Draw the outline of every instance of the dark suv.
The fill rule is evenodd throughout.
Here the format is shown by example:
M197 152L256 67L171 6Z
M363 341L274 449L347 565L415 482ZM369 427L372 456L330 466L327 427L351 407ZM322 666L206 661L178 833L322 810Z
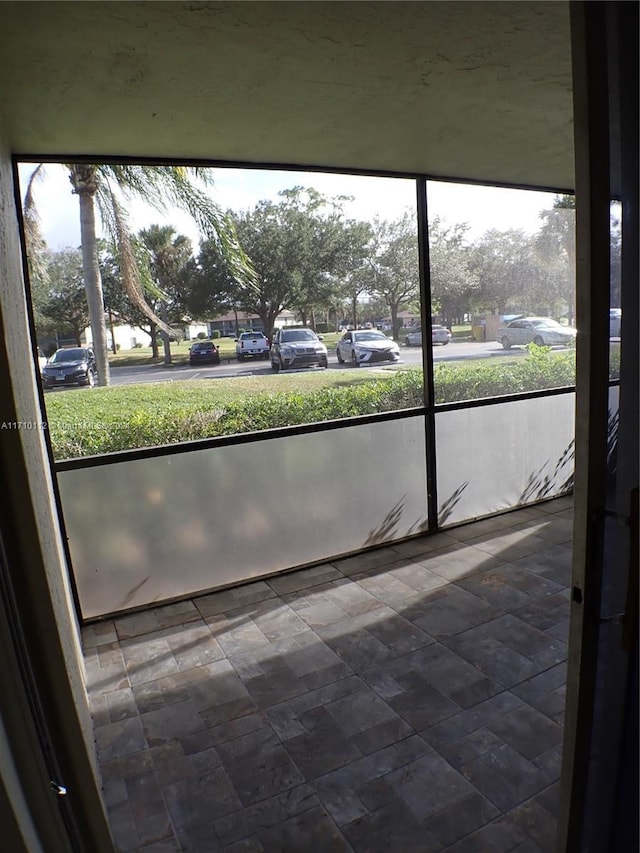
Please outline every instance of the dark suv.
M212 341L197 341L189 348L189 362L192 366L198 364L208 363L213 364L220 364L220 357L218 349Z
M44 388L47 389L59 386L72 385L79 385L94 386L97 376L97 372L95 356L93 350L87 347L76 347L70 348L58 349L41 371Z

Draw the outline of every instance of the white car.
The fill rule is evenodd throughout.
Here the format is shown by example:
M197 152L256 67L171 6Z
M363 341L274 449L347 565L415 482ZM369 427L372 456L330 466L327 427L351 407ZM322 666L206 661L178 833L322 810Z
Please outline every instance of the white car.
M363 364L370 364L380 362L398 362L400 358L400 352L398 344L378 330L353 330L346 333L338 342L336 352L338 362L342 364L346 361L357 367Z
M514 320L504 327L498 329L496 340L500 342L505 350L518 345L525 346L530 343L542 346L565 346L574 342L578 331L574 327L564 326L551 318L539 317L521 317Z
M270 345L268 340L262 332L243 332L236 340L236 355L238 361L242 361L245 357L249 357L267 359L269 356Z
M451 340L451 333L446 327L439 325L432 325L431 340L432 338L432 345L438 343L446 346ZM422 331L418 329L407 333L405 340L406 347L415 346L422 346Z

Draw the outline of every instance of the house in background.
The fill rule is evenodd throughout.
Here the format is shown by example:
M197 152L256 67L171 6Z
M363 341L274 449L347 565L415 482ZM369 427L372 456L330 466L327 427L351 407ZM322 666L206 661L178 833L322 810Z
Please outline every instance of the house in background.
M114 339L117 350L128 350L141 347L147 348L151 346L151 338L149 334L138 327L117 323L107 325L107 341L108 349L112 351ZM196 339L199 334L209 335L208 323L190 323L188 324L171 324L176 331L178 341L188 341ZM91 328L87 327L84 331L82 337L82 343L91 346Z
M214 331L220 332L221 337L236 337L236 329L262 331L263 324L260 318L256 315L238 312L225 314L208 321L179 324L171 324L178 334L178 341L191 341L197 339L199 334L211 338ZM107 330L108 349L112 350L114 338L118 350L127 350L140 347L151 347L151 339L148 333L130 324L120 323L116 321L112 325L108 323ZM285 310L279 314L276 320L276 327L296 324L296 318L293 312ZM88 326L81 335L81 344L91 346L91 330ZM70 339L65 339L58 345L63 346L71 346L76 344Z
M209 336L215 331L219 331L222 336L235 336L239 330L259 331L263 331L264 326L262 321L257 315L240 312L230 312L207 321L207 325ZM294 313L285 309L276 317L275 326L278 327L295 324L296 320Z

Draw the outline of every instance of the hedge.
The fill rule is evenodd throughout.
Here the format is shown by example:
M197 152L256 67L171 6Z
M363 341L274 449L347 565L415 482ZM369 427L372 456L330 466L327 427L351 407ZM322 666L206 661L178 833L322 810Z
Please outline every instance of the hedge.
M55 458L62 459L262 430L423 406L423 375L421 369L412 368L390 373L388 377L351 384L301 391L260 392L229 400L209 394L182 401L175 386L160 392L147 385L134 387L141 389L139 406L123 414L122 405L110 407L108 423L103 415L94 415L90 406L95 392L75 396L77 422L65 423L62 412L49 411L49 426ZM536 348L528 357L502 364L473 363L436 366L434 374L436 404L548 389L573 385L575 376L575 354L549 355L541 348ZM85 397L87 401L84 419L81 410ZM102 422L92 422L91 417L103 417ZM613 358L613 379L618 368ZM113 389L96 389L109 395Z

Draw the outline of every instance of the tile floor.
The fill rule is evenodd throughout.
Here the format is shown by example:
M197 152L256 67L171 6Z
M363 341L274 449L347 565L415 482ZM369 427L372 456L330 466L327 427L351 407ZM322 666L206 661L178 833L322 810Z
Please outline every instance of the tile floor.
M553 850L562 740L570 567L571 499L565 498L321 566L85 627L83 637L97 749L110 824L118 851L213 853L220 851L403 853L538 853Z

